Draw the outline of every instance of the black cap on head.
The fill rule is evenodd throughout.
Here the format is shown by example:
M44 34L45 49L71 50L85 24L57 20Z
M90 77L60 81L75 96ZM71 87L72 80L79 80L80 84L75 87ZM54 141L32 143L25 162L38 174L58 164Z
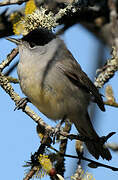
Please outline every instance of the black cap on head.
M52 31L47 30L49 29L38 28L32 31L22 38L23 41L27 41L30 45L32 47L36 45L42 46L46 44L56 37L56 35L52 33Z

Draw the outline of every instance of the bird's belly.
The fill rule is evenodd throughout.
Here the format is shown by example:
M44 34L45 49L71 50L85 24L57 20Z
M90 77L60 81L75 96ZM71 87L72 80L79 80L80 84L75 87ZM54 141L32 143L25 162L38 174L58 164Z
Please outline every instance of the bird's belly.
M62 119L65 115L65 111L67 110L64 110L65 106L64 105L64 99L58 97L58 92L57 92L52 88L48 85L46 87L42 88L38 85L40 84L33 84L33 82L30 78L25 80L24 80L20 82L21 88L23 92L29 99L39 110L41 112L49 118L55 120Z
M78 111L82 113L82 111L86 110L88 105L88 99L82 91L77 87L72 84L67 78L63 76L63 74L56 71L56 73L55 74L50 72L46 77L44 80L42 77L41 69L38 73L34 71L30 76L29 73L29 68L28 68L24 70L26 71L25 72L19 71L18 76L19 74L20 84L21 88L23 92L36 107L44 114L49 118L55 120L61 119L65 116L69 117L70 114L74 114L78 113ZM33 71L36 68L32 68ZM43 86L42 84L43 81Z
M34 104L40 111L41 112L49 118L53 120L56 120L63 119L64 115L65 117L64 111L58 102L56 102L53 98L53 100L49 98L50 99L46 99L46 101L41 101L43 102L39 101L41 102L37 104Z

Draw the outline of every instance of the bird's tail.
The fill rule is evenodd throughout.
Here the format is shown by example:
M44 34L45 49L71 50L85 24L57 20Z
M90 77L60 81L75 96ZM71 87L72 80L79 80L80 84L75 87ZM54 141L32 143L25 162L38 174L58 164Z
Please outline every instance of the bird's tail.
M109 152L108 148L105 147L104 144L101 144L100 140L97 142L91 141L85 142L86 145L89 152L97 159L99 159L99 155L100 156L104 159L109 160L111 160L112 157L110 151Z
M85 143L89 152L97 159L99 159L100 155L103 159L110 160L111 160L112 157L110 152L106 146L105 148L104 141L103 143L102 138L99 137L94 129L89 117L88 113L87 112L86 116L79 118L78 121L73 121L76 127L80 134L81 135L87 139L87 141L85 141Z

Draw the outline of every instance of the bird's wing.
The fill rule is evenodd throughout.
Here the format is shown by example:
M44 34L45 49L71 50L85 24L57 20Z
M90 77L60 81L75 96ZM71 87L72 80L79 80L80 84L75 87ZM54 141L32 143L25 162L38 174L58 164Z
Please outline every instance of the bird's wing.
M98 105L102 111L105 111L104 105L101 95L96 87L88 77L85 72L83 72L80 66L69 51L68 52L70 53L66 53L66 61L65 58L62 58L63 63L58 64L59 67L69 79L74 84L80 88L81 88L92 95L93 97L94 95L95 101Z

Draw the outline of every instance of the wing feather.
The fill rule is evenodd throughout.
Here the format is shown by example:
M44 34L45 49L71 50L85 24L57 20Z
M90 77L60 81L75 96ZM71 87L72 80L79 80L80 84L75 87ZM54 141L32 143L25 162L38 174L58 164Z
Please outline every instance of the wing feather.
M62 61L64 62L60 62L59 61L58 66L69 79L74 84L80 88L81 88L88 93L89 93L95 98L95 102L98 104L99 108L103 111L105 111L105 109L103 101L101 95L96 87L93 83L88 77L85 72L84 73L80 66L69 51L67 50L65 50L66 54L65 57L61 59L63 60ZM66 61L65 58L66 56L66 60L67 59ZM66 52L67 51L69 52Z

